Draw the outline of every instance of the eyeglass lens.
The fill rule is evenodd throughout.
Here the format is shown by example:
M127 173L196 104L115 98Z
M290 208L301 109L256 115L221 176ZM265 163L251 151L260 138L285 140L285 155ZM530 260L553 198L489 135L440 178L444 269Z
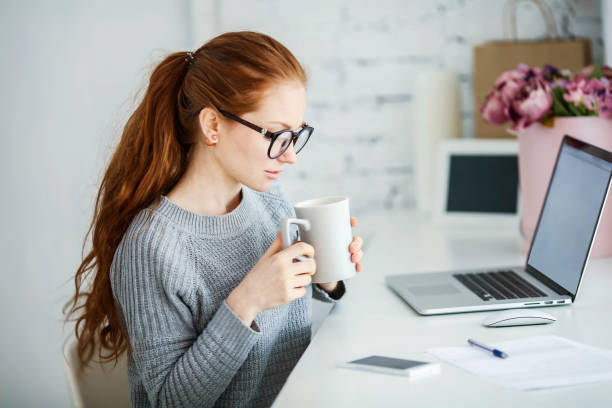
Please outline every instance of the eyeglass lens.
M283 154L288 148L290 143L293 139L293 134L291 131L287 131L280 134L275 140L270 150L270 155L272 158L276 158ZM299 132L297 137L294 141L294 149L297 154L304 146L308 140L311 132L307 127Z

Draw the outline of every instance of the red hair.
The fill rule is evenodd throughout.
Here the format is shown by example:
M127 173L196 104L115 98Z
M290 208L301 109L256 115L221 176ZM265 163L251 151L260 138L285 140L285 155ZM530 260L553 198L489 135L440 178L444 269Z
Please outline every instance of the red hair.
M246 31L225 33L212 39L193 53L177 52L169 55L154 69L142 101L127 121L120 141L107 167L97 195L92 222L85 236L84 247L91 233L92 248L82 261L74 276L75 294L63 308L67 321L76 321L75 334L78 340L78 354L82 369L91 361L96 350L100 362L117 361L124 352L130 349L127 334L120 321L113 297L109 273L114 254L127 228L136 214L154 202L162 194L167 194L186 171L190 150L198 135L197 113L204 107L229 111L237 115L256 110L262 92L274 83L297 80L306 86L306 72L289 50L276 40L264 34Z

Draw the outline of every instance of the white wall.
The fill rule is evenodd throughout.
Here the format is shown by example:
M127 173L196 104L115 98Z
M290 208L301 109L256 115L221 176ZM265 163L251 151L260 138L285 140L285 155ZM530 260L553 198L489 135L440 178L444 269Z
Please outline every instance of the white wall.
M2 280L0 299L0 406L68 407L67 390L59 351L63 339L60 308L72 290L68 280L79 264L82 241L90 220L94 196L106 161L138 88L144 83L151 64L165 51L187 49L190 42L189 19L189 3L185 1L36 1L5 1L0 2L0 44L2 68L0 78L1 179L2 195L0 206Z
M306 120L316 128L314 138L300 155L302 159L285 175L285 187L290 198L295 201L321 195L345 194L351 197L351 205L354 215L385 208L409 207L415 204L413 174L414 139L412 132L415 78L421 71L439 69L455 70L460 73L463 108L463 135L469 137L473 135L471 86L472 46L485 41L502 38L502 0L441 0L437 1L395 0L320 0L298 1L266 0L244 2L239 0L218 0L201 15L215 15L215 32L243 29L251 29L268 33L286 45L308 69L310 76ZM560 32L564 35L586 36L593 39L594 55L601 59L602 52L600 0L547 0L553 10ZM537 38L545 35L542 19L533 3L521 3L518 10L518 38ZM196 25L194 32L197 42L202 42L210 36L211 27L205 27L201 33Z
M94 197L106 162L132 106L136 91L143 87L152 64L167 51L193 49L218 32L236 29L252 29L267 32L286 44L308 68L310 75L308 118L318 130L316 136L284 183L291 199L343 192L351 196L355 213L413 205L411 113L416 102L412 96L414 75L423 70L438 68L454 69L461 73L464 107L464 134L471 134L471 45L501 36L501 1L477 0L404 1L318 0L300 1L278 0L243 1L233 0L85 1L3 0L0 4L0 43L2 70L0 77L0 175L3 194L0 206L2 277L0 288L0 406L68 406L68 400L59 350L63 339L60 308L73 290L69 280L79 264L83 237L89 225ZM593 37L595 57L602 55L600 2L596 0L550 1L563 32ZM524 37L544 34L532 5L520 6L520 31Z

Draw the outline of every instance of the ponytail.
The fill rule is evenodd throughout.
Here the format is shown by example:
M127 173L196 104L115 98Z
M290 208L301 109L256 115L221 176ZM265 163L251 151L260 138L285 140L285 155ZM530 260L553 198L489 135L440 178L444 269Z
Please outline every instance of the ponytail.
M64 307L64 313L69 309L68 317L76 313L82 312L76 320L75 333L78 339L78 355L82 366L93 358L96 343L100 345L98 357L102 361L116 360L128 347L126 336L121 332L110 281L109 273L115 250L134 216L158 197L160 193L167 193L176 183L186 168L186 150L176 136L184 133L177 116L177 98L188 66L185 60L185 53L176 53L167 57L154 71L143 99L138 107L128 120L117 148L104 175L96 200L93 219L85 239L92 233L92 249L83 260L74 278L76 294ZM97 270L105 273L95 273L90 290L86 291L82 284L91 272ZM103 355L103 349L110 350L109 354Z

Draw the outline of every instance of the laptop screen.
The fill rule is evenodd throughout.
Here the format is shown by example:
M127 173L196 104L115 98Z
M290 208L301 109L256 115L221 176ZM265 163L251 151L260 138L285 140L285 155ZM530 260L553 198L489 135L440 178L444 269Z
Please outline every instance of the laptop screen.
M560 151L528 259L527 264L541 273L572 294L576 293L600 214L609 186L612 170L609 153L569 138L565 137ZM600 151L599 155L591 154Z

